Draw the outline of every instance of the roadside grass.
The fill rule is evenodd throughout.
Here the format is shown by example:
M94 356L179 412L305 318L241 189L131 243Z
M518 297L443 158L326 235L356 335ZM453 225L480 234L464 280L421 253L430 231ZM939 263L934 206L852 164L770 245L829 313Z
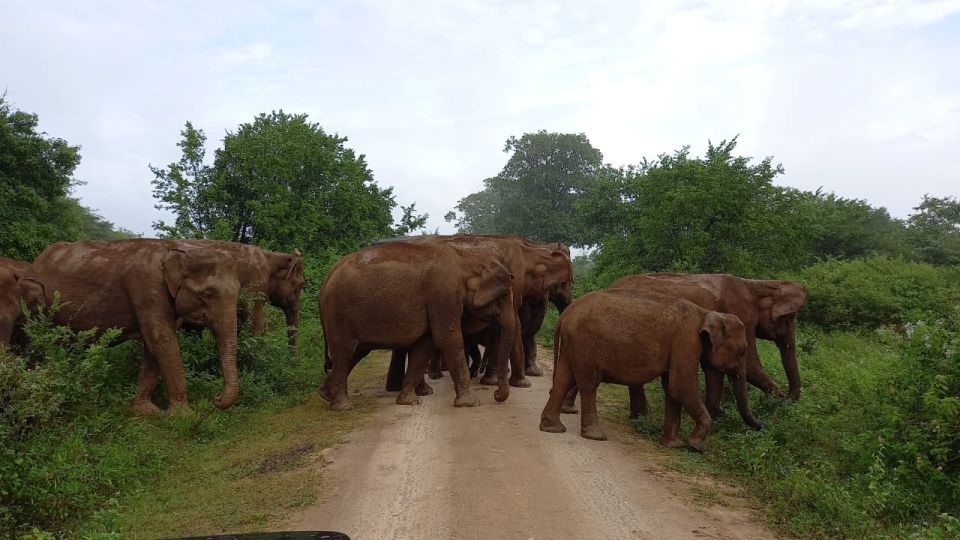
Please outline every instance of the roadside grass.
M98 514L93 521L81 530L81 537L113 533L119 538L152 538L263 531L281 526L295 509L316 501L324 489L320 452L342 441L345 435L361 426L375 408L375 400L368 394L353 397L354 409L346 412L330 411L327 403L314 394L295 406L241 410L222 421L198 427L196 423L206 423L203 411L192 417L176 419L158 419L159 424L170 420L182 422L195 437L171 440L169 452L178 454L168 473L119 499L115 510ZM352 388L383 382L388 356L376 352L359 364L349 379ZM212 441L205 435L210 431L217 432Z

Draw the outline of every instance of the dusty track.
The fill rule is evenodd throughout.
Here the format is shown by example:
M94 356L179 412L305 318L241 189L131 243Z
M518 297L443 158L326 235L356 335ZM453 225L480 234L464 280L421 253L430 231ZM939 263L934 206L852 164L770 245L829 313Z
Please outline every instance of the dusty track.
M432 382L436 393L414 407L394 405L394 396L372 386L360 389L364 394L377 396L378 410L373 424L327 455L326 475L332 488L321 503L309 507L291 521L295 529L341 530L355 539L411 539L698 538L774 538L771 532L752 522L747 511L694 501L690 488L694 481L651 464L621 430L606 424L609 442L586 441L578 435L579 416L564 415L567 434L540 433L537 426L550 383L549 376L533 379L531 389L513 389L507 403L495 404L491 387L473 386L483 404L476 408L453 408L453 389L449 377Z

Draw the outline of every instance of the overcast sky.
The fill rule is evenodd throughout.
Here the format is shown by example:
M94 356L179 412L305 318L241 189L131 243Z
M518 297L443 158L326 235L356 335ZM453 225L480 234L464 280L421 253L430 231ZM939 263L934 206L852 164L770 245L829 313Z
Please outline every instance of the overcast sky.
M888 208L893 215L905 218L925 193L960 197L960 1L821 1L625 2L558 1L450 2L436 1L100 2L0 0L0 85L16 108L39 114L42 130L82 146L82 162L75 175L87 183L77 191L83 202L117 224L152 236L151 223L162 216L153 206L148 165L177 161L179 132L187 119L208 133L208 159L226 131L272 109L306 113L329 132L349 137L348 145L366 156L380 186L394 185L398 201L430 213L429 229L452 230L442 216L505 165L504 142L510 136L540 130L585 133L610 164L627 165L689 144L700 154L708 142L739 135L741 155L772 156L787 169L779 183L812 190L819 187Z

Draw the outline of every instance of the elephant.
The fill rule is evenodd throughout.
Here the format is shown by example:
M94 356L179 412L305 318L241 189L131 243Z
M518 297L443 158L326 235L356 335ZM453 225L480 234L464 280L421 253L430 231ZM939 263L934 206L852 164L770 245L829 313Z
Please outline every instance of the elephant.
M240 287L235 261L223 252L211 248L178 246L166 240L146 239L129 239L108 241L58 242L45 249L29 267L19 282L26 303L31 311L52 306L58 293L61 307L53 313L54 323L68 325L75 330L119 328L121 340L142 340L144 347L136 391L131 407L137 414L153 414L161 411L150 399L159 376L163 378L171 412L187 405L186 381L176 331L183 323L209 327L215 335L224 379L223 392L214 398L214 404L222 409L232 406L239 396L237 364L237 303Z
M21 315L20 303L21 293L14 271L0 264L0 350L13 344L14 333Z
M470 392L466 365L463 361L463 323L474 318L500 327L500 354L497 359L498 383L494 398L501 403L510 395L507 377L507 358L515 331L516 319L511 288L513 276L496 254L487 245L459 246L437 243L390 242L365 248L344 257L335 264L321 287L319 295L320 318L331 369L318 392L336 411L351 408L347 392L347 377L355 365L371 350L410 348L410 361L397 400L398 404L419 404L415 389L422 380L426 361L439 351L450 367L456 391L455 406L476 406L480 403Z
M610 285L610 289L623 288L657 292L689 300L704 308L735 315L745 324L747 336L747 378L750 383L767 393L782 395L780 389L765 371L760 363L755 338L772 340L777 344L789 385L788 400L799 399L801 384L796 355L795 334L796 314L806 301L806 293L801 283L784 280L758 280L746 279L727 274L696 274L655 273L626 276ZM716 417L722 414L720 406L723 384L722 377L707 377L706 402L711 415ZM631 387L631 418L647 412L648 408L643 387ZM571 394L563 407L573 413Z
M266 301L284 311L287 326L288 340L292 355L296 356L298 351L298 330L300 319L300 296L304 285L303 262L298 252L293 254L269 251L250 244L210 240L178 240L178 244L197 247L214 248L224 252L231 256L235 261L242 290L255 293L256 297L249 314L241 311L241 319L245 316L250 315L253 335L264 335L265 329L264 305Z
M548 401L542 412L540 427L542 431L558 433L566 430L560 419L561 408L567 391L575 385L581 392L581 437L605 441L606 436L599 424L596 406L596 392L601 382L629 385L641 385L659 376L665 391L665 406L663 444L669 447L680 447L684 445L678 438L681 405L693 418L696 425L685 443L696 450L704 452L711 419L700 396L697 368L728 374L734 386L739 411L744 422L757 430L764 425L752 415L747 400L746 377L746 334L744 325L736 316L707 310L688 301L654 293L621 289L595 291L578 299L560 316L555 329L555 367L553 384Z
M545 244L510 235L462 235L442 236L432 235L419 237L410 237L410 243L443 244L465 247L483 246L494 251L502 260L514 277L512 287L514 310L517 314L516 329L510 351L511 368L510 385L518 387L529 387L530 383L524 375L538 376L543 371L535 364L535 345L527 351L533 351L532 359L525 353L524 334L535 335L541 325L546 308L547 298L551 298L560 310L572 301L573 271L568 248L560 244ZM401 350L395 350L391 360L386 387L387 391L397 391L401 385L405 352ZM525 301L535 306L533 311L542 307L543 313L528 318L526 328L519 316ZM492 371L481 382L488 384L496 384ZM468 339L465 347L467 352L476 351L476 345ZM494 345L499 339L492 341L481 337L487 345ZM495 355L495 347L491 346L489 350Z
M21 276L30 265L30 263L28 262L18 260L4 257L0 257L0 267L4 267L10 270L17 279Z

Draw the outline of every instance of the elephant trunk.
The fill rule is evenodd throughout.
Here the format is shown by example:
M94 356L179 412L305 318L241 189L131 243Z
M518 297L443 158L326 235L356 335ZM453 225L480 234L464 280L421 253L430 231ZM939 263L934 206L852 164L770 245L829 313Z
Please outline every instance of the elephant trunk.
M741 368L739 374L729 373L730 382L734 388L736 401L739 413L745 424L756 430L763 429L764 423L755 418L749 408L748 399L748 394L745 368Z
M239 394L239 385L237 363L237 324L235 318L225 324L217 325L213 328L217 341L217 346L223 373L224 383L222 393L213 398L215 406L221 409L226 409L232 406L237 401Z
M789 329L786 336L778 340L777 344L780 351L782 364L789 384L788 399L795 402L799 397L801 390L801 383L798 366L796 348L796 330L795 317L789 323Z
M288 342L292 356L298 357L298 335L300 320L300 308L299 299L285 308L285 312L287 328Z
M510 357L517 328L517 314L513 307L512 295L507 295L501 302L499 318L500 332L498 337L497 356L494 360L496 368L498 387L494 394L495 399L498 403L505 401L509 396L510 389L508 379Z

